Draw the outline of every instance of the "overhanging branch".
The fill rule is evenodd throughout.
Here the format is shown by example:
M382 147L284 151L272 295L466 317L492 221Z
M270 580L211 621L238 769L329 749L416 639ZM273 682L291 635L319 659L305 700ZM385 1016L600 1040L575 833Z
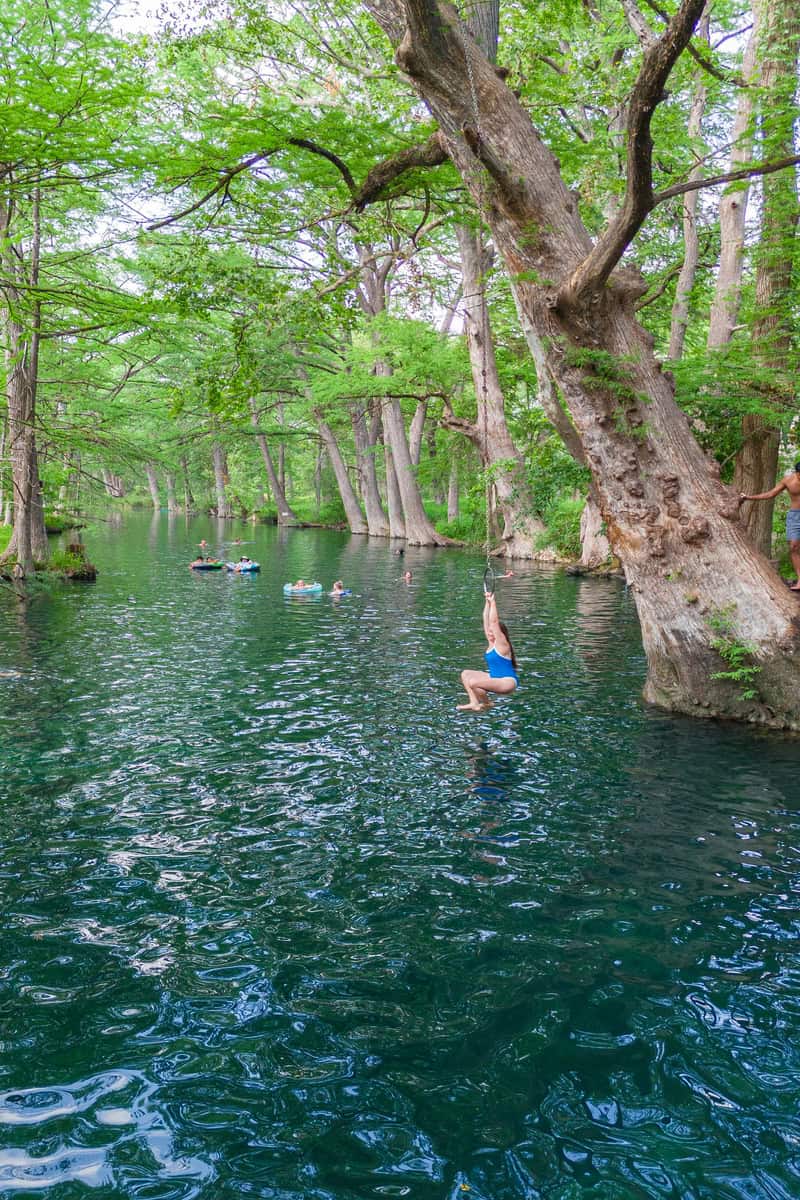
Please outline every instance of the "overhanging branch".
M694 28L702 13L706 0L681 0L680 7L661 36L644 54L638 77L632 92L627 121L627 172L625 197L617 217L559 291L555 306L566 308L605 283L653 206L652 169L652 140L650 129L653 112L664 97L664 88L673 66L689 42Z
M254 166L257 162L267 159L277 152L277 148L269 151L260 152L249 156L240 163L223 171L214 186L201 197L198 201L177 213L151 224L146 227L150 232L174 223L203 207L210 199L221 191L226 192L232 180L238 175Z
M769 174L791 167L800 163L800 155L794 155L768 163L753 165L724 174L688 181L684 183L674 185L654 194L653 201L654 206L672 197L703 188Z
M333 152L308 139L302 138L288 138L289 144L309 151L327 160L338 169L352 196L356 191L356 185L350 170L341 158Z
M687 51L703 70L724 83L732 83L736 86L741 88L749 86L741 75L735 72L728 72L718 67L697 48L690 39L687 47ZM652 0L644 0L648 7L660 17L665 24L669 19L668 13ZM735 36L739 37L743 36L743 31L738 31Z
M437 130L423 143L408 147L371 168L361 185L354 193L353 208L360 213L370 204L380 199L388 186L396 179L407 171L420 167L431 168L440 165L449 159L442 134Z

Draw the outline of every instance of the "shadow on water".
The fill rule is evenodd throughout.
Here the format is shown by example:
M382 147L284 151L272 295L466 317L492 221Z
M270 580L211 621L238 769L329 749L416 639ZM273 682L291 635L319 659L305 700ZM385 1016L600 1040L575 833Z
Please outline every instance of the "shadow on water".
M400 560L387 544L348 535L145 517L90 535L100 574L96 587L53 592L18 610L0 600L1 646L0 727L4 732L0 994L5 1055L0 1093L0 1194L24 1190L75 1200L91 1187L104 1197L436 1198L783 1200L800 1192L800 975L796 961L800 830L796 794L800 747L787 739L673 719L640 706L643 659L631 602L621 586L522 566L500 593L522 669L520 693L481 717L458 715L460 669L482 658L480 555L408 549ZM223 557L238 537L263 567L256 579L193 575L186 567L202 537ZM303 603L283 598L282 583L295 578L344 579L353 596Z

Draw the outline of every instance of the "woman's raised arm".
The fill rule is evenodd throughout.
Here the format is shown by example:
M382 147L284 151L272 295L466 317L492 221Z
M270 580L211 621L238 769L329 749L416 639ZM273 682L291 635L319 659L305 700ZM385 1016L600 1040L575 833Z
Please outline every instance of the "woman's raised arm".
M504 657L510 657L510 644L501 626L495 596L487 593L485 611L485 626L488 617L488 631L494 635L495 650Z
M493 598L491 593L485 592L485 602L483 612L483 624L485 635L488 641L491 630L490 617L491 609L492 607L490 602Z

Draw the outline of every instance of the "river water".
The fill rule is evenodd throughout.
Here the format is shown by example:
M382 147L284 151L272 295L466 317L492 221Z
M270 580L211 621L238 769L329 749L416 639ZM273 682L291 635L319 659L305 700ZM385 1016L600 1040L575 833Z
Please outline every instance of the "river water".
M0 592L0 726L3 748L0 842L0 1194L74 1198L340 1200L406 1196L421 1200L695 1200L789 1200L800 1195L799 743L747 730L675 719L640 706L643 659L633 607L622 585L523 565L498 591L523 674L520 692L485 716L458 714L460 668L482 665L482 559L471 552L411 550L401 560L383 543L325 531L288 531L159 517L87 531L97 582L49 589L25 607ZM186 568L199 540L261 561L258 577L197 576ZM352 598L284 599L281 584L299 576L352 586Z

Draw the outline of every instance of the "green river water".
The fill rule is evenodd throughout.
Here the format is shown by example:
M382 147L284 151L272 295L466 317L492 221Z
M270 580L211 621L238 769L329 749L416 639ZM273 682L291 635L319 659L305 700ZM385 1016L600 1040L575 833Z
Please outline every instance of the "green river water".
M522 689L486 716L459 715L459 670L482 665L482 557L462 551L408 550L401 560L383 543L336 533L142 517L86 531L97 583L57 587L22 605L0 592L0 721L3 749L0 843L0 1196L160 1200L354 1200L405 1196L418 1200L796 1200L800 1193L799 743L747 730L675 719L640 706L643 659L634 609L623 585L525 565L498 588L522 670ZM258 577L196 576L186 566L202 536L218 547L238 535L263 568ZM352 586L352 598L284 599L281 584L299 576Z

